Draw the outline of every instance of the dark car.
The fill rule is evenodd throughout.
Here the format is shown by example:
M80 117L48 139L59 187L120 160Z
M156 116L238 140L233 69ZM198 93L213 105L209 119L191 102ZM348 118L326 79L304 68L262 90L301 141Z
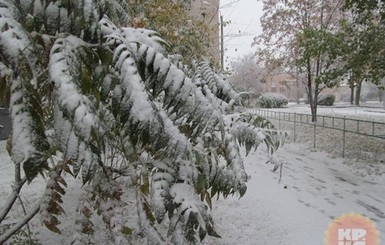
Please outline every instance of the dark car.
M8 108L0 108L0 140L4 140L7 139L10 133L11 129L11 121Z

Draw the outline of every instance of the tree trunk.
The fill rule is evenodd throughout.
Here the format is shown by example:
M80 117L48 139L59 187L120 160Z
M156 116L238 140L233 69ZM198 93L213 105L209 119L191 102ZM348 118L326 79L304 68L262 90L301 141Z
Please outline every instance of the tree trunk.
M382 91L382 97L383 107L385 111L385 90L383 90ZM385 80L383 80L382 83L384 89L385 89Z
M315 98L313 98L312 79L311 72L311 66L310 59L308 59L307 64L307 88L308 98L311 109L312 118L312 122L314 122L317 120L316 115L316 113L317 107Z
M315 83L314 94L314 106L313 113L314 113L312 117L312 122L317 122L317 112L318 104L319 88L319 84L317 83Z
M350 104L353 105L354 103L354 83L350 83L349 88L350 86L350 93L351 91L350 96Z
M360 98L362 83L362 81L358 81L357 84L355 99L355 105L358 106L360 105Z
M296 94L297 104L300 104L300 99L302 96L301 94L300 96L299 86L300 88L299 84L300 80L299 82L299 76L298 67L296 67L296 83L295 81L296 85Z
M385 109L385 92L382 96L382 103L384 103L384 111Z
M383 93L382 94L382 103L384 103L384 111L385 109L385 92Z
M299 83L298 76L297 74L296 81L296 100L297 104L300 104L300 98Z

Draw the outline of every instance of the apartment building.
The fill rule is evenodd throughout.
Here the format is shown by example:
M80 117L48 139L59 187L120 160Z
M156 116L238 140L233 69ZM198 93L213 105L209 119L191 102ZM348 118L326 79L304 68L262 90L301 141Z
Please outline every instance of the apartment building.
M219 14L219 10L220 0L191 0L191 13L194 18L202 18L208 26L210 31L210 41L209 52L215 61L220 62L220 37L219 33L220 27Z
M299 82L297 82L295 77L287 73L276 73L278 74L273 74L266 77L265 78L265 92L277 93L281 94L285 96L291 101L296 101L301 98L307 98L306 93L304 86L304 85Z

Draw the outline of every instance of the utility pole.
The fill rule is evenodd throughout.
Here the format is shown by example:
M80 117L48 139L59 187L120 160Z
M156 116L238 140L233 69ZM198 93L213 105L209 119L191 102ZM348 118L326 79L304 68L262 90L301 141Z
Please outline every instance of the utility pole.
M221 14L220 18L221 34L221 70L223 73L224 69L224 40L223 29L224 25L223 21L223 17Z

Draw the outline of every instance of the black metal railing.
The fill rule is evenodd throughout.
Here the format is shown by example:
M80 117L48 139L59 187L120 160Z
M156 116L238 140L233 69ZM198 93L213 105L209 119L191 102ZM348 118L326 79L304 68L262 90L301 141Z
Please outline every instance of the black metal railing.
M385 123L367 120L353 119L354 118L317 115L317 122L312 122L312 116L309 114L294 113L290 112L275 111L264 109L255 108L250 110L250 112L260 115L266 118L278 120L278 128L281 128L281 121L293 122L294 126L294 140L296 142L297 124L302 124L309 125L314 127L314 133L313 138L314 148L316 145L316 131L317 127L328 128L328 129L337 130L342 132L342 141L343 147L342 152L342 156L345 157L345 151L346 133L350 133L385 140Z

